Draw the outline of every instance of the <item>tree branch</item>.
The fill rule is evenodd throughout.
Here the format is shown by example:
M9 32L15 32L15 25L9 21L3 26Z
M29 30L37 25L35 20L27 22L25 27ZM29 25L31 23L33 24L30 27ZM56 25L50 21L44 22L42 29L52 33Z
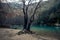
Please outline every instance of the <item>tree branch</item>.
M29 0L28 4L26 8L26 13L27 13L29 6L29 2L30 4L31 0Z
M42 0L40 0L36 6L35 10L34 10L33 14L30 19L27 29L28 30L30 30L30 27L32 23L34 20L34 16L36 13L36 11L39 7L38 8L39 4L41 8L40 2L41 3Z
M23 4L23 12L25 16L25 0L22 0Z
M33 14L30 19L31 20L33 21L34 20L34 16L36 13L36 11L39 7L38 8L39 4L41 8L40 2L41 4L42 0L40 0L36 6L35 10L34 10Z

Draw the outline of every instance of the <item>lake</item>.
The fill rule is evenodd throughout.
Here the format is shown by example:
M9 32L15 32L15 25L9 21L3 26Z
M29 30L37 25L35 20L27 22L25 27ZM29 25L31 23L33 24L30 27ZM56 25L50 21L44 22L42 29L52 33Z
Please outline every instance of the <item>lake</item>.
M39 32L40 31L47 31L56 32L60 32L60 27L56 27L50 26L46 26L40 25L42 26L35 25L37 26L31 26L31 30ZM11 25L13 26L9 26L13 29L18 29L22 30L23 26L21 25Z

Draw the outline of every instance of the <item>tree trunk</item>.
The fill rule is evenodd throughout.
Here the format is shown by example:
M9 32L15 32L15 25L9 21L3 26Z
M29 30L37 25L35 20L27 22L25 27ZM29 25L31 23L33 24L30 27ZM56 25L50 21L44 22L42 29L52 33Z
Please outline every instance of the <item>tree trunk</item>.
M30 31L30 29L31 23L29 23L27 27L27 30Z
M27 15L24 15L24 25L23 30L27 28L27 25L28 19Z
M33 21L31 18L30 21L27 27L27 30L30 31L30 27Z

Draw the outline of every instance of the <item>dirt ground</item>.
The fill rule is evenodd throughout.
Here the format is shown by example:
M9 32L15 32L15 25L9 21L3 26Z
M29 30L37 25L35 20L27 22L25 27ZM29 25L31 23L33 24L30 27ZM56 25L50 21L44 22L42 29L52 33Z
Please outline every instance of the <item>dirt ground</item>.
M46 37L34 34L25 34L17 35L17 33L21 30L13 29L1 28L0 29L0 40L59 40L59 39L51 37Z

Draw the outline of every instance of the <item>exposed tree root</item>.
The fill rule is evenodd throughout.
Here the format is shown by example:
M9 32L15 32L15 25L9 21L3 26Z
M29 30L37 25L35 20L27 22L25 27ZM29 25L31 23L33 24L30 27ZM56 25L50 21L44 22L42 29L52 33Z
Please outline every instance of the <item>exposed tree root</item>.
M20 35L23 34L35 34L35 32L30 31L26 30L22 30L24 31L20 31L16 34Z

